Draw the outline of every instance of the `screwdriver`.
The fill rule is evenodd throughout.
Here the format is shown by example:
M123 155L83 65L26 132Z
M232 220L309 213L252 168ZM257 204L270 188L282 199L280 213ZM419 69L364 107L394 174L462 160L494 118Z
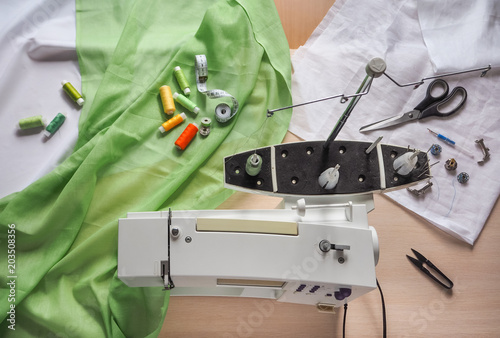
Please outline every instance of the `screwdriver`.
M446 143L460 149L464 152L471 157L474 157L472 153L470 151L463 147L457 145L456 142L448 138L441 134L435 132L427 128L429 132L430 132L435 135Z

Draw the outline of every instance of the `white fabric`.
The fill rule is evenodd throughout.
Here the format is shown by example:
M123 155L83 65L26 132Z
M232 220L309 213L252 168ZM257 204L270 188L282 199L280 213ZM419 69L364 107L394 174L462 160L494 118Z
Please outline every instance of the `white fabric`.
M500 156L496 153L500 147L500 115L498 110L500 106L500 69L495 68L482 78L479 72L444 78L452 88L458 85L465 87L468 92L468 99L463 109L456 114L447 118L431 118L386 129L377 130L363 134L358 132L360 126L412 110L423 99L429 80L417 89L412 86L400 88L384 76L374 79L370 93L361 98L337 139L348 139L374 141L379 136L384 136L382 143L415 147L426 152L433 143L441 144L443 151L439 157L430 156L432 162L441 161L432 168L433 186L424 196L416 197L404 189L386 194L405 207L420 215L439 228L471 244L476 240L500 192ZM354 94L366 74L365 66L372 57L381 57L387 62L387 73L400 83L414 82L434 74L428 51L424 43L417 15L417 2L413 0L381 0L363 1L337 1L321 24L304 46L299 48L292 58L294 73L292 77L292 96L295 104L342 93ZM347 105L336 99L295 108L289 130L300 137L309 140L326 139ZM473 159L458 149L443 143L430 133L427 127L448 137L475 154ZM482 166L476 162L482 158L482 152L474 141L484 137L484 142L491 150L491 159ZM453 157L459 162L457 172L445 171L444 162ZM462 186L455 177L463 171L470 175L470 181Z
M80 92L80 76L75 45L75 1L46 0L24 1L0 1L0 91L2 99L0 109L0 198L23 189L37 179L54 168L71 150L77 138L79 113L80 109L62 90L60 82L64 80L70 81ZM38 133L18 130L18 121L23 118L42 114L49 123L59 112L67 113L67 119L57 133L47 140L38 128Z
M423 37L436 71L441 72L454 71L466 68L480 67L490 64L494 67L500 65L500 0L482 0L478 1L462 0L418 0L418 15Z

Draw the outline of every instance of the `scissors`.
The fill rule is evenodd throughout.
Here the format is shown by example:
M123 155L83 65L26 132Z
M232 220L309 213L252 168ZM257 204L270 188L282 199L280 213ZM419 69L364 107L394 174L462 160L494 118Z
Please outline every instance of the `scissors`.
M438 79L431 82L427 89L426 95L422 101L411 111L397 116L392 117L361 127L359 131L362 132L385 128L396 125L433 116L444 117L451 115L459 111L464 104L467 98L467 92L464 88L459 86L454 88L449 96L448 93L449 87L447 82L441 79ZM457 103L453 102L456 96L461 96L461 100ZM451 109L448 105L452 105Z
M408 255L406 255L409 260L414 264L422 271L439 284L447 289L451 289L454 285L452 281L439 270L434 264L421 254L415 250L411 249L417 258L417 259ZM423 266L424 263L435 271L441 276L441 280L434 276L428 269ZM442 280L447 281L448 285L443 283Z

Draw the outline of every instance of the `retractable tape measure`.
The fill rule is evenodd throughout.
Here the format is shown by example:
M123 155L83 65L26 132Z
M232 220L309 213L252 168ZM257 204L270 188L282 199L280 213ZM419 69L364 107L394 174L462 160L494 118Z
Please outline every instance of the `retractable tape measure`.
M239 108L239 104L235 97L234 97L225 91L220 89L208 90L206 83L208 79L207 59L205 55L195 55L195 63L196 79L198 91L208 96L210 99L214 99L224 97L228 97L232 99L233 108L231 109L228 104L222 103L216 106L215 111L215 119L219 122L223 123L228 121L235 116Z

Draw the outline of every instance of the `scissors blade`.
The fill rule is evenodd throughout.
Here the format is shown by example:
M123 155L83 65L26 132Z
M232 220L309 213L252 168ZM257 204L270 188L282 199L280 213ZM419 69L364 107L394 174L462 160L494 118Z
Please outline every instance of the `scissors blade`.
M415 120L417 119L419 112L414 110L403 114L399 116L395 116L370 124L364 126L359 129L360 132L364 132L379 129L381 129Z

